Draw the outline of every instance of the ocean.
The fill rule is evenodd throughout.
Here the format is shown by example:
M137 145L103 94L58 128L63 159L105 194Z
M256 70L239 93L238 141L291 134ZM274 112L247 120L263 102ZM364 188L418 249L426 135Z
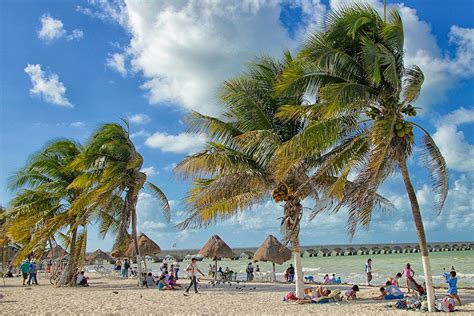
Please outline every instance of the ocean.
M402 272L403 268L407 263L411 264L412 268L415 272L415 278L420 284L424 280L420 253L399 253L397 254L359 255L353 256L309 257L303 257L302 260L303 271L305 276L313 275L316 281L322 282L323 276L326 274L340 276L343 282L359 284L366 284L366 275L364 271L365 262L368 258L372 258L373 274L373 284L383 284L388 277L394 277L397 272ZM443 268L449 271L453 265L458 275L458 287L474 287L474 250L469 250L465 251L435 252L430 253L434 285L444 285ZM218 266L225 270L226 267L238 273L238 279L244 279L246 265L251 261L246 259L234 260L223 259L218 262ZM283 281L283 275L284 271L292 261L288 261L282 265L276 265L277 278ZM197 263L198 265L205 274L209 271L209 265L215 262L206 259ZM269 262L258 262L253 265L258 264L261 272L270 272L273 265ZM159 263L154 263L148 262L148 268L155 273L159 271ZM188 262L180 263L182 276Z

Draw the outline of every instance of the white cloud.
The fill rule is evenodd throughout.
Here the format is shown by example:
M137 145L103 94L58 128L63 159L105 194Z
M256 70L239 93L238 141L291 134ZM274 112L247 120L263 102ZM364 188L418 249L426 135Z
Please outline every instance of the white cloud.
M107 16L114 18L130 33L130 44L123 52L130 55L130 61L133 71L142 73L145 79L142 88L146 90L150 103L157 104L172 101L187 110L195 110L207 114L215 114L220 112L218 101L219 88L223 81L240 73L246 62L260 54L280 55L285 47L294 48L299 44L299 40L292 38L280 21L281 6L279 1L244 1L236 0L214 1L140 1L128 0L121 4L113 4L94 1L96 10L82 8L78 9L88 15L103 18ZM313 1L298 1L293 5L302 7L303 19L298 35L305 33L306 26L315 27L326 7L318 0Z
M112 69L113 69L118 72L123 76L127 75L127 71L125 63L125 54L121 53L112 53L106 60L106 65Z
M78 122L74 122L70 124L71 127L80 128L85 126L85 123L80 121L76 121Z
M148 115L140 113L138 114L131 115L127 117L130 123L135 123L133 124L141 125L149 123L151 120L151 119Z
M150 135L150 133L149 133L144 130L138 130L140 131L131 134L130 136L131 138L144 137L149 137Z
M75 28L72 32L68 33L64 28L63 22L61 20L53 18L49 14L45 14L40 18L41 27L38 31L38 38L47 42L51 42L60 38L64 38L69 41L76 39L81 39L83 36L83 31Z
M437 128L436 132L432 136L443 155L449 168L455 170L463 172L474 172L474 145L470 143L466 140L463 132L458 130L458 126L462 124L470 124L474 123L474 108L467 109L463 108L460 108L437 120L436 124Z
M163 170L168 171L172 171L177 165L178 164L174 162L164 167Z
M33 65L32 64L28 64L24 71L29 75L32 82L33 87L30 89L30 93L38 96L48 103L68 107L74 107L68 100L65 95L66 89L63 83L59 81L59 76L54 73L47 74L41 69L41 65L37 64Z
M191 154L196 152L202 149L208 140L205 134L199 134L181 133L177 135L170 135L166 133L157 132L152 135L145 140L145 145L152 148L159 148L162 152L184 153Z
M151 167L142 168L142 170L141 171L145 173L148 177L155 175L158 175L159 173L159 171L153 166L149 166Z

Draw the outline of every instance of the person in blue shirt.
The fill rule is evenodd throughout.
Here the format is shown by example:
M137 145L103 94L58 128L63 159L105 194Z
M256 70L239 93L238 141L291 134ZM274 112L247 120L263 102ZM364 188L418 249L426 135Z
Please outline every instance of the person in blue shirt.
M29 268L29 278L27 283L28 285L33 284L38 285L37 278L37 266L35 261L33 259L30 263Z
M451 271L449 275L450 276L446 278L446 282L448 283L448 295L452 298L456 299L461 307L461 302L460 298L458 294L457 285L457 280L456 273L455 271Z

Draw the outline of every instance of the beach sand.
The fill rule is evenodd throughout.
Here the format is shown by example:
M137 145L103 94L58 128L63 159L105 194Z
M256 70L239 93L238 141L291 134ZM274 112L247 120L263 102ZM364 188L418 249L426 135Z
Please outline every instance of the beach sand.
M378 293L378 287L361 287L358 300L349 302L344 300L340 303L316 304L301 305L283 302L282 298L288 291L292 291L294 287L286 284L242 283L233 286L223 285L212 287L203 279L201 283L201 294L195 294L191 292L189 296L183 296L184 291L159 291L155 289L140 289L135 286L137 280L123 279L114 279L90 274L90 287L65 287L59 288L51 286L47 279L39 279L40 286L22 287L20 278L5 279L6 287L0 282L0 294L4 296L0 300L0 315L51 314L57 315L86 314L175 314L187 315L198 314L216 315L243 314L299 314L328 315L406 315L415 313L405 311L389 309L387 301L375 301L368 299ZM460 292L464 305L455 309L466 315L470 314L474 315L474 290L465 289ZM446 290L440 289L436 292L441 295ZM342 291L351 286L339 286ZM186 284L188 280L180 280L180 284ZM329 286L330 289L338 286Z

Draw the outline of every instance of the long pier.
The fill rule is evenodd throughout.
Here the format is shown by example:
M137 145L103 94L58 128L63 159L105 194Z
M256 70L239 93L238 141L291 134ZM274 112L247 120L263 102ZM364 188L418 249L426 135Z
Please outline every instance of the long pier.
M386 244L352 244L330 245L315 245L301 246L301 256L317 257L318 256L344 256L378 254L408 253L419 252L419 247L418 243L390 243ZM429 252L472 250L474 249L474 241L465 241L461 242L432 242L428 243ZM197 255L200 249L173 249L169 250L164 250L157 256L159 260L169 257L180 260L186 259L188 257ZM245 248L232 248L235 256L233 259L243 258L251 259L258 247L247 247Z

